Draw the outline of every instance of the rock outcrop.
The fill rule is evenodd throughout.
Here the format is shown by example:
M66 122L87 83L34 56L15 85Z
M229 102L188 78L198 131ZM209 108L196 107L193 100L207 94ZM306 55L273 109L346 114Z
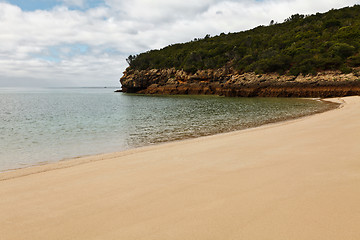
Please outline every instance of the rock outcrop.
M360 94L360 76L354 73L346 74L336 71L331 71L321 72L314 76L313 75L303 76L304 75L295 76L271 74L240 73L231 69L224 68L213 70L199 70L193 74L171 68L173 69L132 70L128 68L120 80L123 92L131 93L152 94L180 94L234 96L243 97L322 97L339 97Z

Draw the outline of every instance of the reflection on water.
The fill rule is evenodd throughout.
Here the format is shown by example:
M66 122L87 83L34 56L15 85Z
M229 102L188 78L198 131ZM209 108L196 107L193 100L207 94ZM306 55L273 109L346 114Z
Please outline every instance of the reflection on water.
M302 99L250 98L229 98L210 96L156 96L130 95L119 93L112 93L113 89L80 88L76 89L0 89L0 170L32 165L44 161L55 161L76 156L116 151L152 144L231 131L260 125L266 123L301 116L328 109L330 106L321 102Z

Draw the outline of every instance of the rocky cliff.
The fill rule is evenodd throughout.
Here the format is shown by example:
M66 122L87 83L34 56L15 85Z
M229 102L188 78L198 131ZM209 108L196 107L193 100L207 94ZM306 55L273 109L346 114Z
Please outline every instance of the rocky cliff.
M152 94L181 94L233 96L244 97L320 97L337 97L353 95L360 95L360 75L356 73L345 74L335 71L331 71L321 72L316 75L298 76L294 76L271 74L241 73L228 68L224 68L213 70L199 70L195 73L190 73L172 68L172 69L133 70L127 69L120 81L122 85L123 92L131 93Z

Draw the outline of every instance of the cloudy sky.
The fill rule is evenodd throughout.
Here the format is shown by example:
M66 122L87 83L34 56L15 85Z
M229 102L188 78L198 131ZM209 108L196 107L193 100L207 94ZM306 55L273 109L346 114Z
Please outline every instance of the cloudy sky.
M184 42L209 34L213 36L221 33L236 32L249 29L259 25L267 25L272 20L280 22L294 13L310 14L318 12L325 12L333 8L339 8L360 3L354 0L216 0L4 0L0 0L0 87L9 86L36 86L119 86L118 80L127 66L125 59L130 55L153 49L161 48L171 43Z

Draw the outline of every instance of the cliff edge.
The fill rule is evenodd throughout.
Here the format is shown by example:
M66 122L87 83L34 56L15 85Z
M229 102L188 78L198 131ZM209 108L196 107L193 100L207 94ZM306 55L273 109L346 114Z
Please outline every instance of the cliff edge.
M163 69L137 70L127 69L120 81L122 85L123 92L131 93L150 94L172 94L213 95L239 97L319 97L323 98L328 97L338 97L354 95L360 95L360 76L355 73L344 74L339 71L326 71L317 73L317 75L308 75L304 76L301 74L297 76L285 75L281 75L274 73L269 74L241 73L232 69L222 68L214 70L199 70L194 73L188 73L182 70L172 69Z

